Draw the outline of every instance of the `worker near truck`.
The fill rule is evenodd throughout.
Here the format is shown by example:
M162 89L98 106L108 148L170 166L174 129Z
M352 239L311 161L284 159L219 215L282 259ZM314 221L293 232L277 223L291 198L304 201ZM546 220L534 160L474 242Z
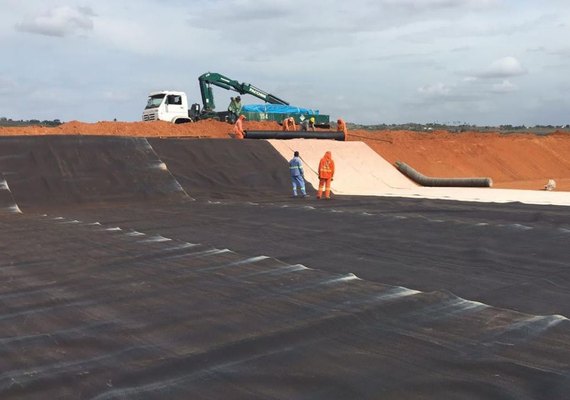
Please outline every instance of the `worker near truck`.
M301 159L300 159L298 151L294 151L294 156L289 162L289 167L293 190L293 197L298 197L297 186L301 191L302 197L308 197L305 185L304 172Z
M283 131L295 131L297 130L294 118L292 117L288 117L283 120L282 125Z
M236 97L231 97L231 100L228 109L230 120L231 122L235 122L238 118L238 117L241 113L242 108L240 95Z
M306 119L302 121L300 125L301 131L315 131L315 118L313 117L308 118L310 119Z
M335 165L330 151L327 151L321 159L319 163L318 173L319 179L319 186L318 188L317 199L321 199L324 187L325 195L325 199L330 200L330 190L331 182L333 179L335 171Z
M245 133L243 127L243 120L247 119L244 115L240 115L234 125L234 127L233 131L236 139L244 139L245 135Z
M345 141L348 140L347 133L347 129L345 121L341 118L338 118L337 123L337 132L343 132Z

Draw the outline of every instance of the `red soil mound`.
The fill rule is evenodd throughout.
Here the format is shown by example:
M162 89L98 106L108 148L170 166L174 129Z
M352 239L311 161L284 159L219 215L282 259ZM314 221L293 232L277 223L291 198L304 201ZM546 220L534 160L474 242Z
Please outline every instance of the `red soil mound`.
M406 131L383 131L378 132L356 131L349 133L350 140L362 140L390 162L403 161L425 175L435 177L491 177L496 188L543 189L549 178L557 182L557 190L570 191L570 134L557 132L549 135L484 133L468 132L462 133L438 132L422 133Z
M570 133L558 133L540 136L531 134L516 134L502 135L495 133L484 133L468 132L464 133L436 132L422 133L407 131L371 131L358 130L349 132L349 140L362 140L390 162L403 161L425 175L435 177L474 177L479 176L492 177L495 187L541 190L550 178L557 181L557 190L570 191ZM71 135L69 134L163 137L196 137L229 138L233 125L213 120L204 120L193 123L178 125L165 122L110 122L84 123L73 121L54 128L38 127L0 128L0 136L13 135ZM260 122L244 121L244 128L254 130L279 130L280 126L274 122Z
M22 127L6 127L0 128L0 136L15 135L69 135L73 134L88 135L136 136L153 137L176 137L180 136L187 137L229 138L232 131L233 126L227 123L214 120L204 120L193 123L177 125L163 121L145 122L110 122L84 123L77 121L72 121L56 127L42 127L38 126ZM277 122L252 122L244 121L244 128L255 130L270 130L281 129Z

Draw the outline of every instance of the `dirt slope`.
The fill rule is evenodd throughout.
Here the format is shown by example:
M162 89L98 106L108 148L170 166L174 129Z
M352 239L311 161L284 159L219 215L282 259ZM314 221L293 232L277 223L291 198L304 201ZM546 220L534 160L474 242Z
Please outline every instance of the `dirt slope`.
M438 132L423 133L399 131L387 131L377 132L355 131L349 140L363 140L390 162L404 161L425 175L437 177L468 177L479 176L492 177L495 187L525 189L542 189L549 179L555 179L557 183L557 190L570 190L570 134L556 133L548 135L520 134L501 135L497 133L476 133L472 132L460 133Z
M349 140L362 140L390 162L404 161L425 175L436 177L462 177L487 176L493 179L495 187L504 188L533 189L541 190L549 179L556 179L558 190L570 191L570 134L560 133L540 136L531 134L517 134L501 135L497 133L477 133L473 132L453 133L443 131L424 133L405 131L351 131ZM71 134L163 137L176 136L222 138L228 138L232 128L228 123L211 120L206 120L190 124L176 125L165 122L111 122L85 123L73 121L54 128L42 127L0 128L0 135L67 135ZM244 125L245 129L259 129L270 130L281 129L276 122L252 122L246 121Z
M192 137L229 138L229 134L232 130L232 125L227 123L213 120L204 120L193 123L176 125L171 123L161 121L145 122L113 122L105 121L94 123L84 123L77 121L72 121L56 127L43 127L39 126L21 127L0 127L0 136L15 135L68 135L72 134L93 135L134 136L157 137L175 137L179 136ZM245 129L259 130L265 129L269 130L280 129L279 125L274 122L247 122L243 123Z

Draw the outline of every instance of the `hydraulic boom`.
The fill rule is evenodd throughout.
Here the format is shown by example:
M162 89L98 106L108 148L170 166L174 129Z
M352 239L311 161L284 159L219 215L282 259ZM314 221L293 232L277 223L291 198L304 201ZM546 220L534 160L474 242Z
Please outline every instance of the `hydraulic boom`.
M250 84L246 83L241 83L226 77L218 73L212 73L208 72L199 77L199 82L203 106L203 111L207 112L211 112L215 110L214 96L212 90L212 85L220 87L229 90L233 90L241 94L248 94L256 97L268 103L273 104L289 105L289 103Z

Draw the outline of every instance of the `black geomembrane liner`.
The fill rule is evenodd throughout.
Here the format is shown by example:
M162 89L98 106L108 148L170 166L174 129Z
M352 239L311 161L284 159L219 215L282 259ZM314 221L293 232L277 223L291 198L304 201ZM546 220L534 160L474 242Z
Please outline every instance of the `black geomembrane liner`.
M0 172L10 187L10 196L0 196L0 208L17 202L24 214L0 213L0 399L492 399L566 399L570 390L570 309L569 237L570 217L567 208L513 204L492 204L392 198L336 197L331 202L291 198L287 162L265 141L251 141L78 137L0 138Z

